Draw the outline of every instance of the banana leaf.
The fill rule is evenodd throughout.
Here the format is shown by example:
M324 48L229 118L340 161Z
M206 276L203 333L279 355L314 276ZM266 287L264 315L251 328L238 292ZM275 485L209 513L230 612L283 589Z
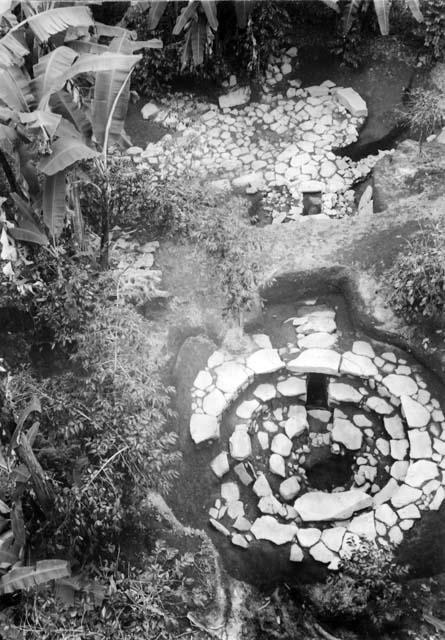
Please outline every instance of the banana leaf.
M66 212L66 189L65 172L61 171L49 176L45 177L42 200L43 217L45 224L48 228L53 238L57 238L63 230L65 222Z
M41 159L38 166L39 170L47 176L52 176L81 160L96 158L99 154L94 150L87 146L81 139L77 139L73 137L64 137L56 140L52 146L52 154Z
M89 139L92 131L91 121L87 116L85 111L75 103L70 93L64 90L58 91L51 96L49 104L53 112L59 114L66 120L74 124L76 128L85 139Z
M239 28L244 29L247 27L248 18L254 7L254 0L234 0L235 10L237 19L237 23Z
M389 16L391 5L392 0L374 0L374 5L377 16L378 21L380 30L383 35L389 35Z
M30 86L30 79L28 75L18 67L14 66L6 69L0 69L0 103L2 102L9 108L19 111L29 111L35 101Z
M340 12L339 1L340 0L321 0L324 4L338 13Z
M55 77L59 76L69 69L72 65L74 61L78 56L72 48L65 46L60 46L48 54L40 58L39 62L34 67L34 79L32 83L33 89L38 100L44 95L51 85L51 80Z
M199 16L198 20L193 22L190 28L191 34L191 43L193 58L194 67L201 65L204 60L204 53L207 36L207 27L205 19L203 16Z
M206 16L208 22L213 31L215 31L218 29L217 8L215 0L201 0L201 5L203 9Z
M60 7L48 10L28 17L26 21L36 37L41 42L47 42L51 36L65 30L69 27L75 27L80 26L93 27L95 24L90 10L87 6L81 5L75 5L77 6Z
M48 111L36 110L31 112L19 113L18 115L21 123L26 125L30 130L37 129L42 129L49 139L53 137L61 121L61 115Z
M0 66L5 67L9 67L15 65L21 66L25 56L29 54L29 50L25 43L23 33L12 34L11 32L0 38Z
M70 572L68 562L64 560L53 560L44 560L37 562L35 566L21 567L13 569L1 578L0 583L0 592L6 594L19 590L28 589L45 583L49 581L69 576Z
M420 9L420 5L419 0L406 0L406 2L414 18L419 22L423 22L423 17L422 13Z
M40 229L34 220L34 212L28 203L21 198L16 193L12 193L11 196L17 208L17 212L16 217L18 226L9 229L9 233L14 239L26 242L30 242L44 246L48 245L48 238Z
M148 26L147 24L149 30L154 30L158 25L163 15L168 4L167 0L156 0L151 3L150 8L148 14Z
M196 0L191 0L187 6L187 7L183 8L179 16L178 17L173 30L173 35L179 35L186 25L191 18L196 14L198 3Z

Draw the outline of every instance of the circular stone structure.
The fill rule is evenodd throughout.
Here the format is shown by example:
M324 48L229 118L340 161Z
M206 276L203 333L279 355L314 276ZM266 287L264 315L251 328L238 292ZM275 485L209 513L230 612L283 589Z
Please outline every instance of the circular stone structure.
M247 352L235 356L222 350L214 352L208 360L207 367L197 375L192 391L191 437L196 444L218 441L222 432L228 444L209 464L221 483L221 494L209 510L210 524L236 546L246 549L257 540L265 540L277 545L288 545L290 562L299 562L311 558L332 570L365 538L376 545L397 546L426 511L438 511L445 498L445 419L439 403L429 392L419 367L410 365L392 351L366 341L356 340L349 351L339 351L335 309L309 301L298 308L296 316L288 320L295 328L296 342L279 349L273 348L267 335L254 334Z

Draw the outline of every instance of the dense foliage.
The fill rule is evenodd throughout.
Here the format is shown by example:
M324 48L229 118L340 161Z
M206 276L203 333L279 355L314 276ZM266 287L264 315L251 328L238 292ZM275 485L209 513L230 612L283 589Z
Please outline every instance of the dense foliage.
M350 555L342 561L338 573L329 576L325 584L317 584L308 588L309 599L316 615L323 619L344 623L360 620L369 623L377 630L396 623L409 609L406 589L403 582L408 572L407 568L397 564L390 549L380 548L363 540L358 544L352 545Z
M429 227L425 227L407 244L404 252L398 255L389 273L391 288L389 294L391 304L396 312L409 322L423 318L443 323L445 308L445 244L443 222Z
M424 21L418 30L423 38L425 47L430 60L443 60L445 53L445 6L443 0L429 0L422 3L422 10Z
M436 89L416 88L409 93L404 112L400 121L409 128L410 132L419 142L420 148L426 140L428 136L436 132L442 125L444 120L441 94Z

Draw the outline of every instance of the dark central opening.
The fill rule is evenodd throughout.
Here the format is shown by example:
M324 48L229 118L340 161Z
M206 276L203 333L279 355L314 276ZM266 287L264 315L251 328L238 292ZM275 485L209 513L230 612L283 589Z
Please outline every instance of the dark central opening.
M350 453L343 455L338 455L332 454L310 467L306 472L309 486L315 489L325 491L331 491L335 488L341 486L348 487L352 480L352 467L354 456Z
M303 192L303 215L313 215L320 214L322 209L322 196L321 192Z
M307 405L320 408L328 408L327 380L327 376L323 374L313 373L309 373L307 379Z

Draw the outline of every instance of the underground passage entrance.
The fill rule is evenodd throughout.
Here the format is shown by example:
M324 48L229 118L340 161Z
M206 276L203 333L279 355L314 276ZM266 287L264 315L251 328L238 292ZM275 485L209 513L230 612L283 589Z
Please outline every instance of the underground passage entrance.
M317 373L309 373L307 379L307 407L328 408L328 397L327 390L328 380L326 375Z

